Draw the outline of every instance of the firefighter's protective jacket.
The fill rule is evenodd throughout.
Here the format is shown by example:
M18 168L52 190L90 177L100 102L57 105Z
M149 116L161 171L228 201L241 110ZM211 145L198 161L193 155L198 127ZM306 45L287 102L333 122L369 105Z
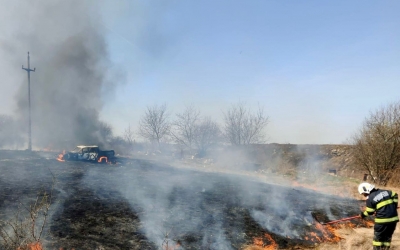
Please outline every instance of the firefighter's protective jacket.
M381 224L388 223L398 222L399 220L397 211L398 201L398 194L390 190L373 189L370 193L366 201L366 210L362 213L366 216L376 213L375 218L375 223Z

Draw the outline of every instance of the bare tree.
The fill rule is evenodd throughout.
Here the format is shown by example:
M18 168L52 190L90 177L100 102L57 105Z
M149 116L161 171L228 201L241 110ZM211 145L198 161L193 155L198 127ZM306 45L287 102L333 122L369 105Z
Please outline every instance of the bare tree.
M373 181L381 185L386 185L389 180L394 169L398 167L400 160L400 102L395 102L379 109L375 112L370 114L370 117L366 118L360 131L352 137L353 147L352 154L356 164L367 171L373 178Z
M161 140L169 134L171 125L169 121L169 116L167 113L167 108L166 104L159 105L161 106L156 105L152 106L148 106L146 110L139 123L139 135L146 139L147 139L151 142L157 142L158 145L160 145Z
M134 149L133 148L134 142L134 133L133 128L132 130L130 123L128 127L129 128L126 128L123 134L123 137L126 142L127 143L130 150Z
M194 144L196 128L197 124L199 120L200 113L197 109L192 106L187 106L183 113L176 114L177 118L172 124L171 136L175 142L186 147L191 151L192 151Z
M196 127L194 140L198 150L199 155L202 156L206 155L207 152L209 148L217 144L220 140L221 136L220 137L221 133L219 126L216 122L211 120L211 118L207 117L200 123Z
M224 135L232 145L241 145L257 143L261 143L265 142L265 135L263 130L269 122L269 118L265 115L264 111L260 106L254 114L243 103L239 103L230 107L224 115L224 119L225 123L224 128Z

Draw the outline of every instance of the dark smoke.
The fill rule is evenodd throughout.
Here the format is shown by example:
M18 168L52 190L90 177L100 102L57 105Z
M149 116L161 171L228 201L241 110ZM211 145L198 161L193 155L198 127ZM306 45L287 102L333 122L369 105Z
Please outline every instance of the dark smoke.
M106 100L112 98L114 86L122 79L118 78L111 79L114 72L108 55L107 46L99 12L99 7L96 1L50 1L43 0L39 1L16 1L12 3L5 3L14 13L8 23L11 25L10 34L0 40L0 46L10 63L27 67L26 52L30 50L31 60L31 68L36 67L36 72L31 73L32 136L33 147L45 147L60 148L71 147L78 144L95 144L106 145L112 134L111 127L99 119L99 114ZM28 124L27 76L19 67L20 72L14 72L25 77L19 78L13 78L15 84L21 86L16 97L17 106L16 113L22 124Z

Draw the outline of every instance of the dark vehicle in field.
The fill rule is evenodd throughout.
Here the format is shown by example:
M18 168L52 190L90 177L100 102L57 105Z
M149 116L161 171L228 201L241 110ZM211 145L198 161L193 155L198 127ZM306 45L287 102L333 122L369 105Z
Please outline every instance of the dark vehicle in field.
M115 151L113 150L107 150L105 151L100 149L99 146L94 145L90 146L86 146L82 145L81 146L77 146L74 150L67 152L65 152L59 156L59 159L65 161L90 161L102 163L114 163L116 162Z

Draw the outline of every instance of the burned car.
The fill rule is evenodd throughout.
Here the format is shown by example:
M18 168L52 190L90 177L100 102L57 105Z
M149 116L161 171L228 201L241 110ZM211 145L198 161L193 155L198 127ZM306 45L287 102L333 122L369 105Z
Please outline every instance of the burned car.
M101 163L116 163L115 151L113 150L102 150L96 145L89 146L81 145L82 146L77 146L74 150L66 152L64 152L58 156L58 160L63 161L91 161Z

